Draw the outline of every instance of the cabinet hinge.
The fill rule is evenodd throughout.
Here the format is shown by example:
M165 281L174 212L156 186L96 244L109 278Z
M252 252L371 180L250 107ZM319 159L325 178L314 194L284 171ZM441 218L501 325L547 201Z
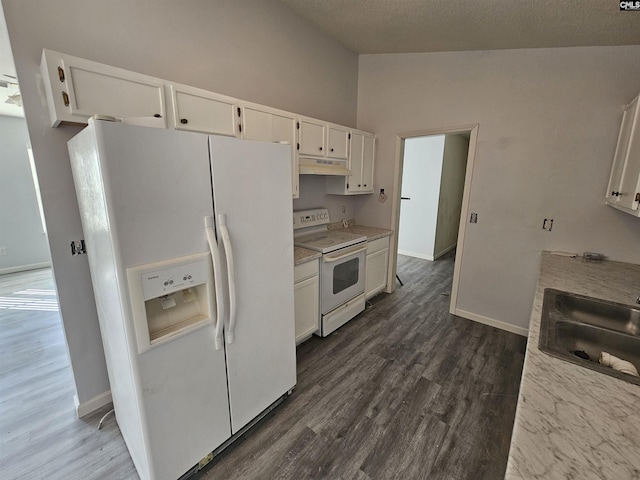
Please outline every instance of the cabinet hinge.
M64 105L68 107L70 103L69 101L69 97L67 93L63 91L62 93L62 97L63 99Z
M237 107L237 114L239 118L241 115L241 108L239 107Z
M239 132L242 132L242 126L243 125L239 124L238 125Z
M298 142L297 144L297 150L301 149L300 148L300 144Z
M351 133L348 134L348 138L350 141L351 137Z
M636 193L635 197L635 201L638 202L640 202L640 193Z
M64 82L65 80L65 75L64 71L62 67L58 67L58 73L60 82Z
M349 183L347 183L346 186L347 189L349 189Z
M296 128L299 129L300 129L300 122L296 122Z

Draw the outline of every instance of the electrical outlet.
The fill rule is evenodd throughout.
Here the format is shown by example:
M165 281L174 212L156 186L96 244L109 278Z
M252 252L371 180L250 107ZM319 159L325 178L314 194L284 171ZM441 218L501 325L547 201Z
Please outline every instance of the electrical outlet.
M474 212L475 213L471 213L470 218L470 223L477 223L478 218L478 214Z
M0 256L5 256L7 255L7 251L6 247L0 247Z
M552 230L554 221L555 220L546 218L543 221L542 229L550 232Z
M341 208L342 213L346 213L346 206L344 205L342 205Z
M72 255L76 255L85 254L86 252L85 240L76 240L71 242L70 246Z

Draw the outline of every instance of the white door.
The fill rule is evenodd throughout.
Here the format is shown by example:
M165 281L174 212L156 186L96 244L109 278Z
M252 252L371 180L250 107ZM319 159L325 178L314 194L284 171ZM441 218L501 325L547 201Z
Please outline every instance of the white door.
M255 140L269 142L286 142L292 146L291 153L291 185L293 198L298 198L299 194L299 188L298 169L296 153L294 146L296 143L296 121L294 117L290 116L283 112L267 109L261 109L246 105L243 109L243 138L251 140Z
M350 192L359 192L362 188L362 162L364 151L364 137L361 133L352 132L352 136L350 144L349 167L351 174L348 178L347 189Z
M327 156L332 158L347 159L348 147L348 139L349 131L341 127L328 126Z
M292 204L290 182L290 145L248 141L230 138L211 136L210 143L216 224L218 238L223 237L224 229L220 223L224 214L231 249L223 248L224 256L232 255L232 275L235 288L236 321L233 330L233 342L229 343L230 327L226 331L226 348L232 431L236 432L294 386L296 381L293 259Z
M55 102L64 101L60 106L61 116L58 120L86 123L86 119L95 114L111 115L118 117L155 117L165 119L164 88L159 80L139 74L73 57L61 56L61 58L48 58L47 61L59 66L61 71L55 76L60 78L61 82L53 82L57 89L62 89L59 98L56 94ZM54 57L56 52L44 51L50 57Z
M307 119L300 119L300 127L299 140L300 144L299 153L301 154L319 156L325 156L324 146L325 136L325 124L315 121Z
M172 85L172 94L174 109L174 120L176 129L235 136L237 131L236 121L237 117L237 108L232 98L193 88Z

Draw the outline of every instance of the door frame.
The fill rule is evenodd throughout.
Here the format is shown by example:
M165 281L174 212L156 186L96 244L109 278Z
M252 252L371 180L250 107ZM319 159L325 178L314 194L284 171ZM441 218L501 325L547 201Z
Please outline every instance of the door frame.
M389 294L394 291L397 268L398 238L400 215L401 194L405 139L425 136L463 134L469 134L469 144L460 219L456 249L457 249L452 286L450 306L449 312L455 314L457 306L458 289L464 250L464 244L469 208L470 195L474 166L479 125L478 123L403 132L396 134L396 141L394 173L394 194L392 198L392 212L391 223L396 233L392 237L391 254L389 260L389 265L387 282Z

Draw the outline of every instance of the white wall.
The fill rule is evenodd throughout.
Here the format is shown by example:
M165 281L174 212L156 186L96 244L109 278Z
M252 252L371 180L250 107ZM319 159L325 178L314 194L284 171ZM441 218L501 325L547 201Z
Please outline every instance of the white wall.
M411 199L401 201L401 206L398 239L398 253L428 260L433 260L438 218L438 209L445 139L443 135L409 138L405 140L404 149L402 184L402 196Z
M0 116L0 247L6 247L7 256L0 256L0 274L46 266L50 262L48 243L42 227L27 150L29 139L26 122L23 118Z
M392 195L396 133L474 123L480 124L470 198L470 211L479 213L478 223L467 227L457 307L485 319L495 320L525 332L527 328L537 275L541 250L596 251L618 260L640 263L640 220L604 205L604 198L623 108L640 90L640 46L627 46L409 54L362 55L359 60L358 127L378 134L376 185ZM380 203L373 199L358 199L356 219L362 223L390 228L392 202ZM555 219L552 232L541 231L543 218Z
M275 0L191 0L185 3L169 0L58 0L2 0L36 161L51 244L51 253L67 341L80 403L90 403L109 388L87 262L84 256L71 257L68 246L71 240L82 238L82 231L65 142L80 129L71 125L50 129L45 104L38 86L39 65L43 47L76 56L350 126L355 125L357 89L357 56L322 34Z
M326 175L299 175L300 185L300 197L293 200L293 206L294 210L301 210L322 207L329 209L330 222L337 222L342 220L354 218L354 196L334 195L326 194ZM343 206L345 211L343 212Z
M443 165L441 177L440 193L438 203L437 225L434 246L434 257L438 258L455 247L457 242L462 203L469 142L468 136L457 134L459 135L446 135L443 153Z

